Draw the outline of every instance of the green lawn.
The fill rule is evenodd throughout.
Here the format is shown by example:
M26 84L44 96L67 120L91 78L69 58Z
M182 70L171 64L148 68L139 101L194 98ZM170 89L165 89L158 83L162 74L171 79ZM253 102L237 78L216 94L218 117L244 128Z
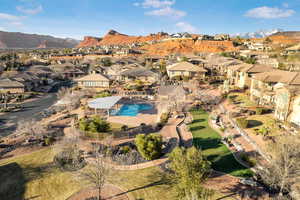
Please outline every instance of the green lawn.
M205 156L207 156L208 160L212 162L212 168L219 171L230 174L234 176L247 177L252 175L252 171L246 168L237 162L229 149L221 141L221 136L209 126L208 121L209 114L202 110L192 110L191 112L193 116L194 120L189 126L190 129L193 135L193 142L195 146L201 148Z
M236 93L230 93L228 97L229 97L230 100L231 98L232 103L235 102L239 104L236 104L237 106L242 107L252 107L256 106L255 102L251 101L247 95L243 93L239 93L235 92Z
M247 117L247 120L249 120L250 126L248 129L254 134L256 134L256 133L255 129L259 129L264 127L268 129L269 131L269 135L272 136L277 136L281 134L281 131L276 121L272 115L273 114L265 114L263 115L252 115Z
M85 183L78 182L76 172L63 172L52 164L54 153L51 148L47 148L25 155L0 161L0 199L11 200L29 199L44 200L64 200L81 189L88 187ZM157 167L153 167L147 169L131 171L115 171L110 178L110 182L128 191L128 192L134 199L147 200L172 200L176 199L174 189L161 181L161 170ZM217 190L215 194L211 199L234 200L225 194L221 195Z
M64 200L81 188L70 172L63 172L52 164L54 153L49 147L26 155L0 161L0 199L10 200L31 199L41 199L46 200L55 199Z

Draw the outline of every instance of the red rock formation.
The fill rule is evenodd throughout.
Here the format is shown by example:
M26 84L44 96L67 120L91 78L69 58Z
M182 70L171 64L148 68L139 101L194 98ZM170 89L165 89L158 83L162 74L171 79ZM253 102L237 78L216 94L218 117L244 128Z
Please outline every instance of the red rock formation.
M153 41L160 40L166 37L168 35L164 33L152 34L151 34L147 36L130 36L123 34L120 33L114 30L110 30L102 39L88 36L84 38L84 40L76 47L86 47L100 45L122 45L126 44L139 43Z
M191 39L187 39L183 40L171 40L151 45L147 45L141 48L146 51L146 54L153 55L163 55L161 56L177 53L184 54L188 54L196 52L212 52L214 53L228 51L234 51L238 50L232 45L234 44L230 41L197 41L195 42Z
M97 46L101 40L101 38L93 37L89 36L85 36L83 41L79 43L77 47L79 48L82 47L86 47Z

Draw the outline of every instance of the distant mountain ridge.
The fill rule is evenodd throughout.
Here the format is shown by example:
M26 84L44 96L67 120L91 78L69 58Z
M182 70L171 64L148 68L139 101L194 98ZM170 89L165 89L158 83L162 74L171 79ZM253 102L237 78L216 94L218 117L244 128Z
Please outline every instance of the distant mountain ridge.
M270 36L280 32L284 32L283 31L282 29L274 29L270 30L260 30L255 32L241 33L235 34L231 36L236 37L238 36L242 38L262 38Z
M51 36L46 35L30 34L23 33L17 32L8 32L0 31L0 49L11 48L72 48L78 45L80 41L74 39L68 38L58 38Z
M300 31L286 31L284 32L278 32L272 35L273 36L283 36L290 37L296 39L300 39Z

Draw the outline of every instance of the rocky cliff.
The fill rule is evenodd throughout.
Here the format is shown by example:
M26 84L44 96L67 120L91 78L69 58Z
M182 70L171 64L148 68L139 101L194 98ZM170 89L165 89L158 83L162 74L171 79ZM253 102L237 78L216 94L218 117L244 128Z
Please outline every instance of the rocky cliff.
M78 48L82 47L86 47L97 46L102 39L103 38L99 38L90 36L85 36L83 41L80 42L77 46Z
M197 52L201 52L214 53L228 51L237 51L237 49L236 49L231 41L196 41L196 42L192 40L169 40L171 41L167 41L151 45L147 45L142 48L147 53L145 54L154 55L162 55L162 56L166 55L179 53L182 54L188 54Z

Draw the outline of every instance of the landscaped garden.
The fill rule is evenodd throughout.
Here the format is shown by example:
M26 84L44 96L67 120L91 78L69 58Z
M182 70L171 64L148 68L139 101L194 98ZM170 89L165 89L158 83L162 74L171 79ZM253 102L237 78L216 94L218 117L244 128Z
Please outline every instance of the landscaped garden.
M255 102L251 101L247 95L243 93L240 93L236 92L234 93L230 93L228 96L229 101L234 104L240 107L251 107L256 106Z
M255 115L249 116L247 117L248 123L248 127L247 127L253 134L265 136L276 136L280 135L281 131L278 125L278 124L274 118L271 114L267 114L263 115Z
M212 164L212 168L215 170L233 175L233 176L246 177L252 176L252 170L248 169L242 165L238 162L237 162L232 153L227 147L226 145L221 142L221 136L209 126L208 119L209 121L209 114L202 110L193 109L191 112L193 116L193 122L189 124L189 128L193 135L193 142L195 146L202 149L203 153Z
M115 132L121 131L125 126L121 124L108 122L105 120L97 116L93 116L95 117L87 118L83 118L79 120L78 127L84 134L86 137L94 139L103 139L108 136L114 133Z

